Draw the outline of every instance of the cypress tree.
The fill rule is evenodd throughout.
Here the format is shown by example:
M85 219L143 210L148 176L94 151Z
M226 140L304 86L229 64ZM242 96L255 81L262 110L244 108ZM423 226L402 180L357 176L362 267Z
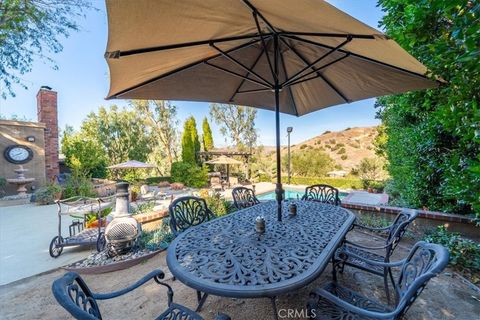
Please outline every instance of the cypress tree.
M182 138L182 161L186 163L195 163L195 150L194 143L192 139L192 129L191 122L190 118L186 120L184 124L184 128Z
M202 124L203 134L203 143L204 151L207 152L212 149L214 148L213 138L211 129L208 121L206 117L205 117Z

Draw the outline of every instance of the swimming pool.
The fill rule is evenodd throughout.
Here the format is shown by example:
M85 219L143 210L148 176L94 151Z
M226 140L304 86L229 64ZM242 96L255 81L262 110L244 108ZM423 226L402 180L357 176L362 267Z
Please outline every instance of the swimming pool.
M304 191L303 190L299 190L285 189L285 198L288 199L299 199L304 195ZM274 200L275 198L275 191L271 191L269 192L257 195L258 200ZM348 193L343 192L339 192L339 198L341 199L345 198L348 194Z

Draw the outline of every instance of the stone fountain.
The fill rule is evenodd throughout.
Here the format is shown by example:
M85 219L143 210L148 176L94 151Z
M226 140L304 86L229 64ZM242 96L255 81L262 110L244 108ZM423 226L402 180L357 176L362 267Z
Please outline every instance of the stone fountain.
M11 184L17 185L17 188L18 196L26 196L27 194L27 190L26 186L36 180L34 179L36 178L26 178L24 173L30 170L23 168L23 166L19 165L18 169L14 169L15 174L16 172L16 177L14 178L6 179L7 182Z

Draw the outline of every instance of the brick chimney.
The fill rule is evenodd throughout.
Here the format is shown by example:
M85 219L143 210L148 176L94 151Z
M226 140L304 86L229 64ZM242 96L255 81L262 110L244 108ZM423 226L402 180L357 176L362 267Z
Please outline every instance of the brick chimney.
M59 167L58 160L59 148L57 108L57 93L47 86L42 86L37 94L37 114L38 122L44 123L46 127L44 134L45 138L45 157L46 177L47 181L53 181L54 178L59 175Z

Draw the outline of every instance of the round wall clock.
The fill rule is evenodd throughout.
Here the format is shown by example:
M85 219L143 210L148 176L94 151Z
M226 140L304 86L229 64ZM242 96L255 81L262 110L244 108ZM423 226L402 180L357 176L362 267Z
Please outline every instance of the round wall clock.
M4 152L4 156L7 161L11 163L18 164L24 164L32 160L33 156L33 152L29 147L22 145L11 145L6 148Z

